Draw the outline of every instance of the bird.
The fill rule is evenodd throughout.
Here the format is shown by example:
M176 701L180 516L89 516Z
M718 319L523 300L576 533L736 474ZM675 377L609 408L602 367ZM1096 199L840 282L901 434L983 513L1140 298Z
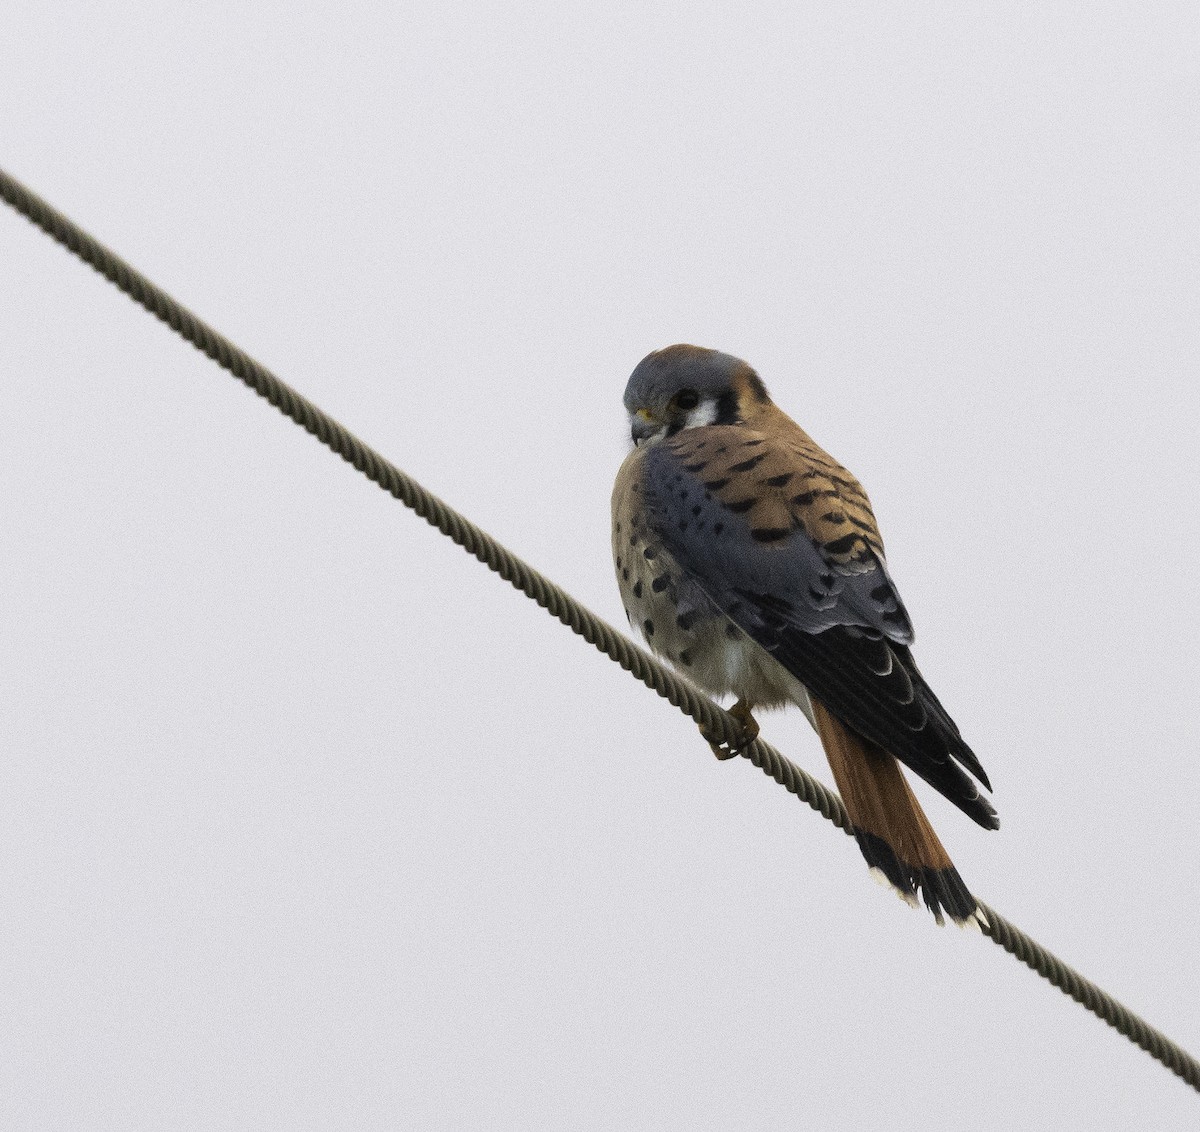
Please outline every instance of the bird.
M873 875L916 908L919 896L940 925L946 915L961 926L987 927L985 915L956 870L901 769L902 763L985 829L999 827L985 770L922 675L912 657L913 625L887 567L882 539L868 496L858 480L774 403L756 370L737 356L680 343L651 353L631 373L624 396L633 446L617 473L612 499L612 549L619 588L628 621L652 649L698 688L712 696L737 698L730 711L743 727L743 742L731 747L706 735L719 759L739 754L759 735L754 710L798 705L818 733L861 851Z

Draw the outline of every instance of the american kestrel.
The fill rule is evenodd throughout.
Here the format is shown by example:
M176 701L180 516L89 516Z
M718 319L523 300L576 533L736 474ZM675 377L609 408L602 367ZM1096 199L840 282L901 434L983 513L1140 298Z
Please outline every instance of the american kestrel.
M794 704L804 710L819 736L870 870L916 907L918 893L941 924L944 912L961 925L983 916L922 810L896 760L903 763L986 829L998 828L997 814L971 777L991 790L983 768L916 667L911 654L912 624L890 576L870 501L860 484L772 402L762 381L748 364L725 353L679 344L649 355L633 370L624 395L635 446L618 472L612 500L614 562L626 614L651 647L709 695L737 697L733 711L750 742L759 732L751 710ZM738 753L713 746L719 758Z

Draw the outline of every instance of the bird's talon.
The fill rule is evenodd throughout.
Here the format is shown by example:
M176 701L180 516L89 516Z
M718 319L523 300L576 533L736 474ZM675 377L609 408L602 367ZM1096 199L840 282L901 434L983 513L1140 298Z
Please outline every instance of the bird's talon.
M715 757L721 761L726 761L737 756L741 752L737 749L731 748L728 744L710 731L704 723L698 725L702 736L708 743Z
M742 741L735 746L714 735L703 723L698 725L702 735L709 744L715 757L721 761L726 761L742 754L755 740L759 733L759 725L750 712L752 706L739 699L730 709L730 713L742 726L743 732Z
M747 747L757 739L760 731L759 725L752 715L752 705L740 698L730 709L730 714L741 723L744 734L744 740L741 749Z

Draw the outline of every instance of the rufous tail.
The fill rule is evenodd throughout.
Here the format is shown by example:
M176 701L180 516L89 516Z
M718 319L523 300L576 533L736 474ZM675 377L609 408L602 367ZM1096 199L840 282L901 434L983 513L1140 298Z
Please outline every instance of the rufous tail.
M943 912L959 925L980 924L984 916L963 882L919 804L894 757L847 728L815 699L811 699L814 722L827 756L838 789L853 824L857 842L873 873L892 887L909 905L918 906L918 893L939 924L943 923Z

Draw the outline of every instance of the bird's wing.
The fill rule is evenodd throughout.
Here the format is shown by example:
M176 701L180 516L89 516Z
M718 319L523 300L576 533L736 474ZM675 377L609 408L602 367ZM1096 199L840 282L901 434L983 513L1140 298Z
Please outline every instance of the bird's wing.
M699 577L732 590L745 590L772 601L793 626L815 633L838 626L851 626L906 646L912 641L912 626L884 562L883 548L866 494L854 478L814 446L807 452L800 441L780 440L748 427L731 425L689 429L647 450L642 468L647 510L660 535Z
M898 758L981 824L996 825L995 813L962 766L988 785L982 767L916 668L907 646L912 641L912 625L886 567L881 540L865 492L854 478L801 433L779 437L738 425L717 425L687 430L646 450L641 485L648 522L677 561L723 613L761 645L847 725Z

